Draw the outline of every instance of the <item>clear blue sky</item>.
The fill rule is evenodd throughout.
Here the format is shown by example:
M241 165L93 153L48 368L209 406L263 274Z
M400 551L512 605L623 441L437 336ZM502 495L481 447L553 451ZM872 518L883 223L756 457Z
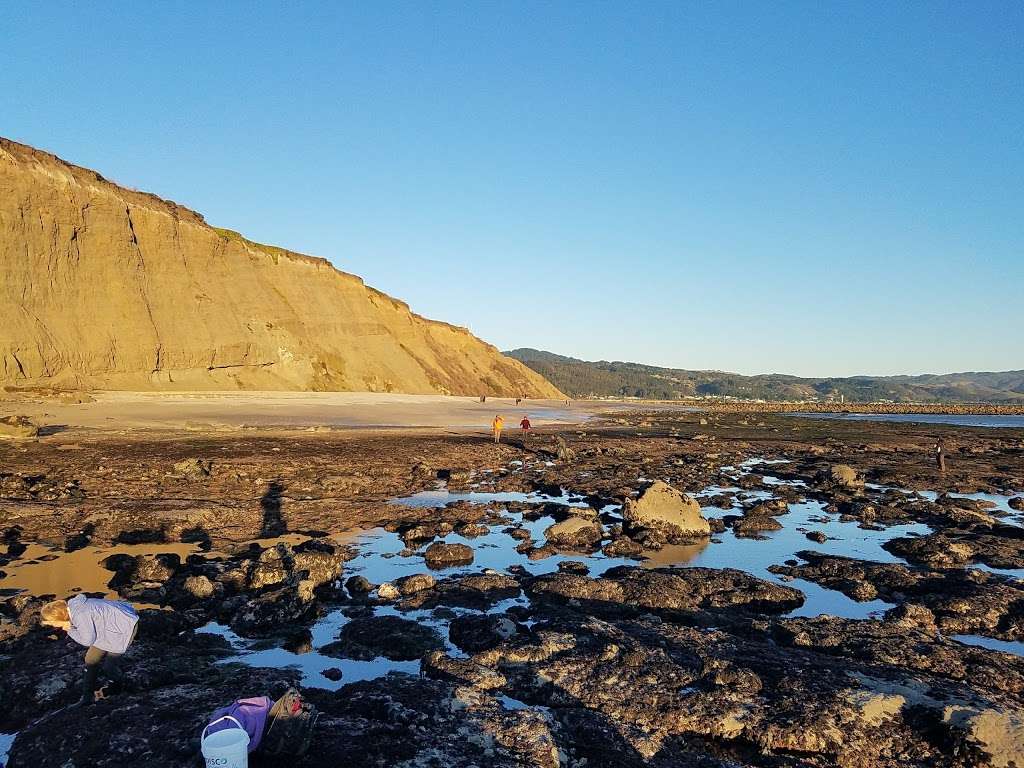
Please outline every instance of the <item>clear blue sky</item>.
M253 239L324 257L429 316L461 324L500 347L531 346L589 359L622 359L682 367L830 375L1024 369L1024 2L817 3L808 2L435 3L27 3L6 5L0 32L0 134L46 149L124 184L176 200Z

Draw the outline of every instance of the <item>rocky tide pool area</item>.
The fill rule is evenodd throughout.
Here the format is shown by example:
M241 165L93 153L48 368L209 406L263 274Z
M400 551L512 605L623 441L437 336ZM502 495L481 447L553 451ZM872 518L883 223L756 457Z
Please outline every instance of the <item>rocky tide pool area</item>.
M298 689L319 714L309 751L289 761L255 752L252 765L376 766L1015 766L1024 760L1024 433L941 427L950 457L946 474L931 466L931 425L833 422L743 415L633 413L496 447L478 436L372 434L205 436L115 444L109 439L62 444L53 438L0 451L0 763L16 766L199 765L199 733L211 712L235 699ZM99 702L75 707L84 649L38 622L44 600L80 593L129 600L141 610L139 634Z

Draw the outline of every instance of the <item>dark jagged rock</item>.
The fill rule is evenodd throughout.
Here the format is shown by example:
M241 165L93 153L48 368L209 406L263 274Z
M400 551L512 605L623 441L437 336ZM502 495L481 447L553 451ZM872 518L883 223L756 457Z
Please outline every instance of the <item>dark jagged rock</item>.
M636 558L642 555L643 549L642 545L627 536L620 536L605 546L602 551L607 557L621 557Z
M102 565L115 573L108 585L117 590L122 597L132 600L156 603L162 602L167 592L165 585L178 571L181 566L180 558L177 554L135 555L113 555L103 560Z
M443 641L437 631L430 627L399 617L385 615L354 619L341 628L338 641L328 644L319 650L324 655L365 660L382 657L397 661L418 659L431 650L443 648Z
M466 684L457 687L445 681L392 673L384 678L346 685L337 695L314 697L322 713L317 727L316 758L321 765L341 765L365 768L396 765L473 766L480 768L559 768L557 724L539 712L528 710L506 710L492 695Z
M432 651L421 659L421 670L426 676L483 690L499 689L507 683L505 676L492 669L468 660L451 658L441 651Z
M449 627L449 636L452 643L460 649L468 653L474 653L491 648L516 634L518 630L517 624L506 616L498 615L470 615L456 618L451 621Z
M345 580L345 589L354 597L362 597L368 595L376 587L367 579L361 575L355 575Z
M780 530L783 528L782 524L773 517L763 514L755 514L753 509L748 514L732 520L732 528L737 535L755 535L765 531L771 531Z
M311 581L293 579L280 587L242 600L241 604L234 610L230 620L231 627L241 635L254 637L275 635L309 622L317 617L318 605L313 592L314 586Z

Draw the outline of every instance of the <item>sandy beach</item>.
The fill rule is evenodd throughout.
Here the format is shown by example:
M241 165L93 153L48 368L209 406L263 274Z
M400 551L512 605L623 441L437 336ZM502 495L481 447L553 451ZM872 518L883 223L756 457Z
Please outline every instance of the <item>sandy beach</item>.
M516 428L524 415L535 425L583 422L597 415L623 409L622 403L583 401L527 400L517 406L512 398L490 398L483 404L477 398L434 395L334 392L246 392L98 392L81 398L89 402L67 402L58 397L7 393L0 395L0 415L23 414L41 427L44 434L96 432L126 432L155 430L230 431L246 428L425 428L445 428L455 430L487 430L495 413L504 416L507 428Z

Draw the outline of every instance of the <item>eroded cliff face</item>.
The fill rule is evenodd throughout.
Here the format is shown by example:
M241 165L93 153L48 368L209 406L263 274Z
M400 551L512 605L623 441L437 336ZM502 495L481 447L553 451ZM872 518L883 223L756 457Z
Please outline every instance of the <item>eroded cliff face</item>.
M324 260L250 242L236 233L210 227L198 213L157 197L116 186L92 171L68 164L52 155L0 137L0 386L151 390L258 389L381 391L541 397L561 397L545 379L463 329L417 316L403 303L365 285L360 278L340 272Z

